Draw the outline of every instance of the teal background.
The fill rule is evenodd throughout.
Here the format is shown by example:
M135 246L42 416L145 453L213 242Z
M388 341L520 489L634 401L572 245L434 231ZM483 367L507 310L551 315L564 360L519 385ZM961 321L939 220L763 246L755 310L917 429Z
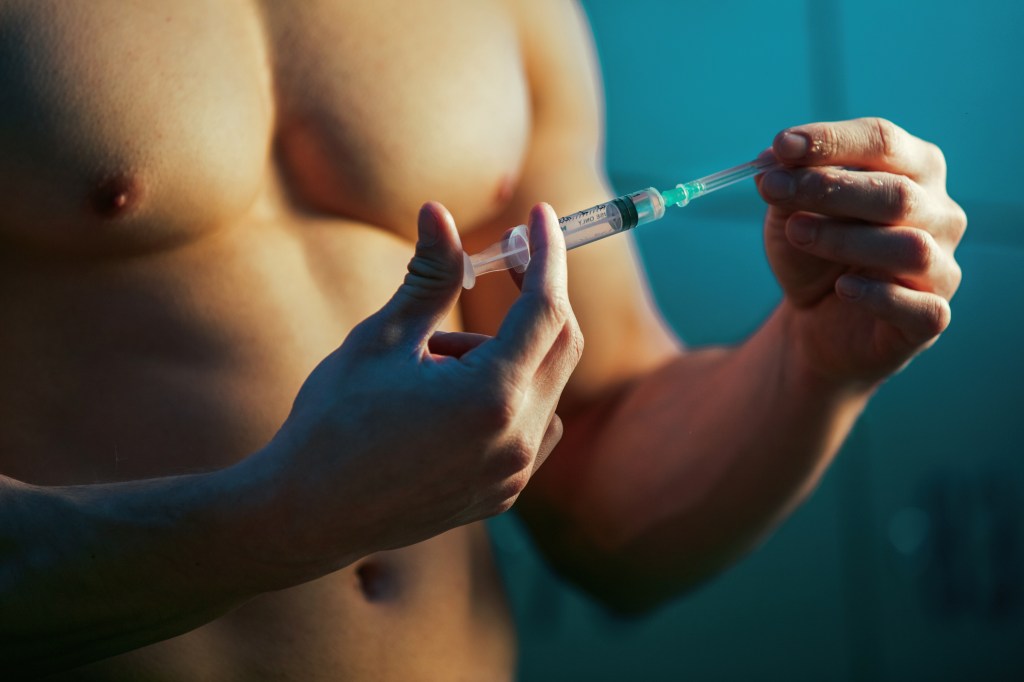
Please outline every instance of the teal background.
M965 275L953 304L953 324L939 342L881 389L815 495L760 548L716 580L643 620L618 620L557 579L540 560L512 514L492 522L520 626L520 680L1024 680L1024 469L1021 459L1024 364L1017 348L1024 328L1024 206L1017 160L1024 157L1024 86L1024 3L854 0L677 2L590 0L586 3L604 73L607 103L607 166L619 191L686 180L752 159L786 125L869 115L884 116L944 149L949 164L949 192L965 208L971 224L957 255ZM764 208L750 183L700 201L635 236L657 300L670 323L690 345L739 341L754 329L780 297L763 256L760 229ZM665 86L672 72L680 73L678 84Z

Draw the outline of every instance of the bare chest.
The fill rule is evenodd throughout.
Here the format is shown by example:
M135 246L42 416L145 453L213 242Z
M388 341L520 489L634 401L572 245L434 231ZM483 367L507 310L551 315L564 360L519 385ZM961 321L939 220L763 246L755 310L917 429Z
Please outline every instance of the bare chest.
M173 3L67 0L10 0L0 3L0 198L5 210L0 236L39 248L102 253L159 247L188 239L245 216L265 193L269 177L281 178L286 189L275 206L279 211L311 211L411 234L418 205L429 198L447 202L459 222L469 227L491 215L510 191L522 160L528 131L528 103L515 28L499 2L462 0L426 2L311 0L299 3L249 0L185 0Z
M281 423L303 378L356 324L379 307L402 279L419 205L430 198L446 202L464 231L486 220L505 200L523 159L529 127L528 102L515 25L499 0L440 0L433 2L322 0L182 0L172 3L142 0L0 0L0 309L8 323L0 341L0 411L25 427L0 439L5 452L29 447L64 453L61 479L150 476L231 461L265 442ZM164 451L148 447L154 432L181 434ZM39 478L27 461L9 472ZM60 434L46 427L57 415L65 426ZM189 461L170 460L170 452L195 453ZM56 384L37 381L40 372L60 378ZM65 453L70 442L78 443L78 454Z
M278 122L279 160L295 188L306 201L320 209L344 214L412 236L416 211L424 201L435 199L447 204L460 223L470 226L492 215L511 191L525 150L528 122L528 101L515 27L500 3L457 0L434 2L343 2L316 0L303 3L266 3L268 39L272 46Z
M0 469L25 480L72 483L160 475L209 468L245 455L273 435L305 375L360 320L382 303L401 279L419 203L432 198L445 201L464 230L484 221L508 198L526 149L529 104L515 29L498 0L391 1L279 0L0 0L0 309L7 325L0 339L0 414L23 427L0 438ZM394 556L396 576L407 570L402 604L366 605L349 584L354 573L259 603L203 631L140 654L157 662L192 660L198 650L215 661L236 650L256 661L316 661L308 652L368 652L364 670L395 657L380 633L402 633L404 649L427 659L442 650L454 666L510 666L508 620L485 545L455 533L449 545L428 544ZM468 663L448 654L479 649L482 635L490 646ZM265 623L280 623L277 639L258 640Z

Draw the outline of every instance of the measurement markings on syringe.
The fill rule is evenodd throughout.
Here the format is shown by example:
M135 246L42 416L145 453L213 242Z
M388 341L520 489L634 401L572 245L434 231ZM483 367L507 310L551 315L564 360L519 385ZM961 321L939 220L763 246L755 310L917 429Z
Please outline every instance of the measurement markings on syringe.
M559 219L559 225L563 231L571 229L579 229L591 225L606 222L613 222L613 229L619 229L615 215L609 216L608 204L596 206L564 217Z

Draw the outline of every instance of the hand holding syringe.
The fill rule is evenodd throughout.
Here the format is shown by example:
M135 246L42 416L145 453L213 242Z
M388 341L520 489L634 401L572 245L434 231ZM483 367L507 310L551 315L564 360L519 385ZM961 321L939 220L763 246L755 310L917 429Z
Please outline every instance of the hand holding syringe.
M745 179L767 171L778 165L774 158L766 157L688 182L679 184L674 188L660 192L652 187L625 195L561 218L559 223L564 235L567 249L572 249L662 218L668 205L685 206L692 200ZM474 287L477 276L490 272L511 269L523 272L529 263L530 257L526 225L520 225L509 231L503 239L472 256L464 254L464 287L468 289Z

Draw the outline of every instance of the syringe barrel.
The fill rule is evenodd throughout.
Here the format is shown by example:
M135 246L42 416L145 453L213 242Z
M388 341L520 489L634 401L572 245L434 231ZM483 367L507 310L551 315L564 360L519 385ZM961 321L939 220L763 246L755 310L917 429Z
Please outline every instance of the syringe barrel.
M632 193L625 196L633 203L638 215L638 220L637 225L642 225L659 219L664 216L666 208L666 204L661 192L652 187Z
M572 249L630 229L640 224L644 224L661 218L665 211L665 204L660 192L652 188L643 190L619 197L559 219L559 224L563 231L567 249Z

